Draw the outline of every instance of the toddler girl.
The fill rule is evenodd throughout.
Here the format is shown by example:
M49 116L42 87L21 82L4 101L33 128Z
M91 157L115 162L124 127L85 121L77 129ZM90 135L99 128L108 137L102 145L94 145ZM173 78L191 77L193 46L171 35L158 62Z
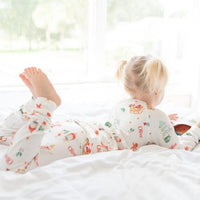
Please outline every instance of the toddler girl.
M129 93L131 98L120 102L114 107L110 121L105 121L105 123L90 123L74 120L68 120L60 124L51 124L51 117L53 112L61 103L60 97L45 74L41 70L34 67L26 69L20 76L32 93L33 97L28 103L24 105L16 112L8 116L4 121L0 129L0 143L10 146L0 162L0 169L9 171L10 170L21 173L25 172L39 166L45 165L53 161L71 156L81 155L113 150L118 150L129 149L136 150L142 146L150 144L156 144L170 149L177 148L188 150L192 150L197 144L200 137L200 123L194 126L187 132L181 136L177 136L166 114L155 108L163 99L165 87L167 82L167 72L165 67L161 61L150 56L138 56L130 59L129 62L122 62L117 72L118 78L121 79L127 92Z

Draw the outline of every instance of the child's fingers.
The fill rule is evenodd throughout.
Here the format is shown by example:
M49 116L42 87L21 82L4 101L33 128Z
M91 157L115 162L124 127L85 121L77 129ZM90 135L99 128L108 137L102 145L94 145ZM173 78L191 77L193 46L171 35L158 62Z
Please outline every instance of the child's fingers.
M174 121L178 120L179 116L178 118L178 114L171 114L167 116L171 119L169 120L174 120Z

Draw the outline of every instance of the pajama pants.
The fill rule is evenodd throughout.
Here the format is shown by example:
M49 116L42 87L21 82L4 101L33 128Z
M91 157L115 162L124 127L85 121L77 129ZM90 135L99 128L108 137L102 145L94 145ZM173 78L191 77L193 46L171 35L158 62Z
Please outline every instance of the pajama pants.
M7 151L0 161L0 170L14 171L20 173L24 173L39 166L46 165L56 160L65 158L67 157L107 151L119 149L113 135L112 131L107 123L103 124L92 123L88 123L72 120L67 120L62 123L51 124L51 117L53 112L57 107L55 103L42 97L36 99L32 99L26 104L20 107L18 111L13 113L6 118L0 128L0 144L8 145L9 146Z

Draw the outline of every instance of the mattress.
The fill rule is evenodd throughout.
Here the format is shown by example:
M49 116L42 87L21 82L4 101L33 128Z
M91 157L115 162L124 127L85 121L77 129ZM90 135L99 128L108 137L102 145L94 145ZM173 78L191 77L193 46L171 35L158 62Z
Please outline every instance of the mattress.
M200 144L191 152L175 149L171 150L154 145L149 145L140 148L139 150L134 152L130 150L104 152L91 155L87 155L67 158L55 161L51 164L34 169L24 174L19 174L12 172L8 172L0 171L0 199L4 200L23 199L51 200L58 199L84 199L101 200L114 199L118 200L141 199L165 200L170 199L195 200L200 198ZM121 97L126 98L122 94L118 92L118 86L109 85L93 86L78 86L61 89L59 91L63 100L63 104L54 114L54 121L58 121L68 118L83 119L89 121L100 121L104 120L112 107ZM0 121L10 112L18 106L24 99L29 97L28 91L24 90L20 91L1 91L2 101L0 115ZM186 108L181 107L165 102L161 107L166 113L179 113L182 119L195 123L199 118L199 113ZM8 147L0 145L0 156L2 156ZM15 101L13 101L13 96L15 96ZM113 95L110 94L112 90Z

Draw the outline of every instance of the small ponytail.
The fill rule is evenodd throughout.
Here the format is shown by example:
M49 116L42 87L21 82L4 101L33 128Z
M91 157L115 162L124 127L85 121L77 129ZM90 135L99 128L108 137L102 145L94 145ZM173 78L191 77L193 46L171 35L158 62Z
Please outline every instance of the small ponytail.
M167 70L166 68L161 61L162 60L156 59L150 59L150 60L146 62L143 69L142 74L145 74L145 80L144 78L145 85L147 85L149 89L149 91L154 92L156 92L160 90L165 87L165 86L167 82L168 77L167 76Z
M148 56L135 56L131 58L128 62L127 64L127 61L122 61L120 62L116 73L116 77L121 80L122 80L125 90L131 95L131 97L137 98L137 94L141 94L142 93L146 95L153 93L162 91L165 87L167 83L168 77L167 69L163 63L158 59L150 55L146 55Z
M123 79L122 78L123 73L125 65L127 64L127 61L123 60L119 62L118 67L116 73L116 78L119 80Z

